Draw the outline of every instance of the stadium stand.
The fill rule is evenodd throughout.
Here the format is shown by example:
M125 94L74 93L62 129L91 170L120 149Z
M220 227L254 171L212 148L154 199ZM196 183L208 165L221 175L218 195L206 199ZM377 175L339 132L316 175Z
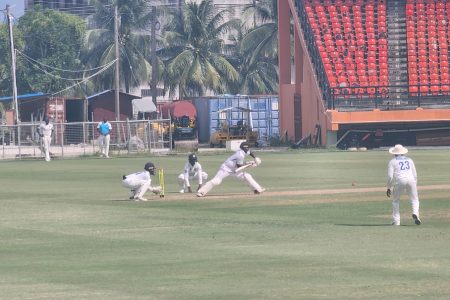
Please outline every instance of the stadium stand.
M449 22L450 2L443 0L409 0L397 1L375 0L306 0L297 2L299 9L304 8L308 25L304 27L306 37L310 27L313 37L313 46L317 48L327 80L325 87L329 87L332 100L331 108L342 107L351 100L363 100L358 103L353 101L352 106L365 107L370 99L379 99L373 104L393 103L392 98L397 103L407 104L412 101L402 101L402 99L418 97L424 102L433 97L449 96L450 90L449 55L448 48L450 26Z
M279 69L280 129L285 139L300 141L314 132L315 128L320 127L322 144L345 149L355 147L371 148L392 146L397 143L412 146L450 146L450 66L449 62L450 0L287 0L278 2L279 48Z
M440 95L448 95L450 91L448 52L448 44L449 40L447 35L450 28L448 24L448 19L450 7L450 2L442 1L418 0L408 0L406 4L406 27L407 33L409 88L411 95L415 95L419 92L423 94Z
M324 68L334 95L362 95L375 96L376 92L387 93L389 84L387 41L386 4L382 1L359 0L353 1L332 1L306 0L305 7L309 22L314 33L315 41L324 64Z

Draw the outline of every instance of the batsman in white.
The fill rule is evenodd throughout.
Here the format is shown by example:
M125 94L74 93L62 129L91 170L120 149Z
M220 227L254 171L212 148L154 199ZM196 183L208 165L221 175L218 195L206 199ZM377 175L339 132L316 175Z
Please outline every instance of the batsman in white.
M185 164L183 173L178 176L178 181L181 188L180 193L184 193L186 192L192 193L190 181L197 179L198 185L197 191L202 187L203 181L207 181L208 174L202 170L202 166L198 161L197 155L191 153L188 157L188 162Z
M393 194L392 209L392 216L393 220L392 225L400 225L400 211L399 202L401 193L405 190L408 194L412 207L412 217L416 225L420 225L421 221L419 217L419 201L417 189L417 174L414 162L411 158L404 156L408 151L408 149L399 144L389 149L389 153L393 154L395 157L389 161L388 168L388 174L387 189L386 194L388 198Z
M44 117L43 121L36 130L41 138L42 147L45 154L45 161L49 162L51 160L50 155L50 146L52 137L53 129L54 131L53 125L54 124L50 123L48 116Z
M162 189L160 186L155 187L151 186L151 175L155 175L155 165L151 162L147 162L144 167L144 171L140 172L133 173L128 175L123 175L122 186L131 190L130 200L141 201L147 201L147 199L143 197L147 190L151 191L155 194L159 194Z
M261 163L261 159L253 154L250 150L249 144L246 142L242 142L240 145L240 149L231 156L223 163L215 176L209 181L202 186L198 191L197 196L202 197L206 195L212 188L220 184L223 179L231 175L245 182L251 189L255 194L259 194L265 191L254 179L251 174L250 174L242 170L248 167L257 167ZM245 156L249 155L255 160L251 161L245 162Z

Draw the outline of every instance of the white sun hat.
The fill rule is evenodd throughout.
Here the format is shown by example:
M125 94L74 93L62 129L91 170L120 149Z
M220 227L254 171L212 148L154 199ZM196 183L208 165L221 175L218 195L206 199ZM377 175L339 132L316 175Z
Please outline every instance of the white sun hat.
M389 153L393 154L394 155L399 155L406 154L408 151L408 149L404 147L400 144L396 144L395 146L389 149Z

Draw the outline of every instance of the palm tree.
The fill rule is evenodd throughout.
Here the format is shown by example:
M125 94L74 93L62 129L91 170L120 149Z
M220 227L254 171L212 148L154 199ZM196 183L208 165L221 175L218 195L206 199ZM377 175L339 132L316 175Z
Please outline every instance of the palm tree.
M120 56L120 80L128 93L132 87L140 86L143 83L148 82L151 74L150 55L150 43L151 39L148 29L152 18L151 9L151 0L96 0L97 12L94 18L99 28L87 31L82 59L88 66L95 67L101 66L107 64L115 59L114 43L114 10L117 5L120 18L119 34ZM114 77L113 71L105 73L98 77L95 83L103 89L107 89L113 87Z
M269 94L276 93L278 86L278 66L276 56L276 54L267 54L258 52L255 57L254 49L250 48L244 46L243 40L246 35L242 32L246 29L242 26L233 39L235 43L229 47L228 54L232 63L238 71L240 75L240 79L232 88L231 93L238 94Z
M218 93L227 92L229 86L237 81L239 76L237 71L223 53L225 34L237 25L235 20L224 21L230 10L216 11L211 0L204 0L200 4L190 3L186 4L182 12L171 12L172 19L164 26L163 39L164 43L163 47L159 52L166 65L164 76L166 89L172 97L178 90L180 99L189 96L202 96L208 90Z
M262 23L249 31L244 37L242 41L242 51L247 52L251 50L252 54L249 62L252 63L262 57L271 58L277 58L278 36L277 13L277 0L257 0L254 5L249 6L245 9L246 11L251 10L255 15L257 20Z

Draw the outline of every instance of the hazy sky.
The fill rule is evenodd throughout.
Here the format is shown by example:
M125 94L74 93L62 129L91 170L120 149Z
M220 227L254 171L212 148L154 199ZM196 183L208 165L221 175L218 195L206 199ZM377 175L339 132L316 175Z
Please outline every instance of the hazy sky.
M0 22L4 22L5 17L4 16L4 11L8 3L10 6L10 10L13 16L17 18L23 15L24 13L24 0L0 0L0 11L1 9L0 16Z

